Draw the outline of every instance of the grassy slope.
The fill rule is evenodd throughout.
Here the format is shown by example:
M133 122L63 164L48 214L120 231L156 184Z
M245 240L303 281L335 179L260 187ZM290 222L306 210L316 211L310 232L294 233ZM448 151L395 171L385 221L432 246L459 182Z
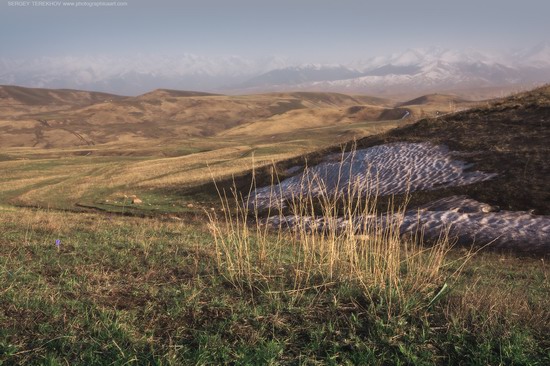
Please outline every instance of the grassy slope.
M106 209L116 209L115 201L121 202L120 197L133 194L149 196L141 208L145 210L153 209L174 211L171 204L180 209L188 204L180 192L190 187L206 183L216 179L231 177L249 171L252 166L270 165L272 162L298 156L334 142L335 138L343 142L353 137L359 137L395 126L396 121L378 123L363 122L342 126L311 128L280 135L273 139L271 135L258 137L242 135L190 139L178 144L155 146L148 145L143 147L126 144L122 151L115 147L97 148L104 156L96 154L86 155L87 149L12 149L4 152L4 161L0 161L0 165L4 173L0 179L0 200L16 204L47 207L71 208L77 203L96 206ZM166 195L170 196L170 202L166 204L159 203L157 198L163 200Z
M82 91L78 90L64 89L52 89L30 88L15 86L0 85L0 100L3 107L10 103L16 103L18 107L33 106L48 106L53 109L62 106L70 106L74 107L97 103L112 99L121 99L125 97L107 93Z
M193 203L196 210L210 205L200 197L182 197L182 193L189 188L219 179L242 174L254 166L268 165L273 162L304 154L337 141L345 141L384 131L401 123L396 121L377 121L379 115L390 107L389 101L375 98L328 93L295 93L229 97L182 91L158 90L133 98L116 98L98 101L89 105L89 95L70 91L54 91L25 89L25 93L33 95L40 103L28 103L26 114L14 117L0 112L0 147L3 147L0 162L3 171L0 200L18 205L72 209L78 205L112 211L138 211L145 214L160 212L188 212L187 204ZM52 110L52 95L63 95L65 100L75 97L73 108ZM124 196L139 195L145 202L141 207L130 206ZM357 108L364 112L358 113L352 109ZM42 111L44 105L51 110Z
M497 364L542 365L550 362L548 333L550 329L548 266L539 260L487 253L472 260L452 288L452 292L432 308L426 306L434 292L411 297L397 308L385 302L386 296L367 298L355 287L345 282L307 289L297 296L291 291L273 295L264 289L270 282L256 283L254 291L236 289L218 270L211 237L202 222L173 222L112 216L36 211L3 207L0 223L0 361L7 365L21 364L78 365L103 364L346 364ZM451 256L446 273L451 274L458 264ZM58 250L55 245L56 238L62 240Z
M31 113L48 113L54 111L74 109L81 108L86 106L111 100L120 100L126 98L121 96L106 93L85 91L66 89L51 89L29 88L13 86L0 85L0 116L13 119Z
M113 211L132 210L148 214L158 212L186 212L189 202L201 208L212 203L201 203L205 197L181 197L190 189L212 181L245 174L253 165L260 166L302 155L329 145L383 132L408 121L390 120L402 117L407 109L413 116L430 115L440 110L449 111L448 103L429 106L421 105L393 108L393 102L378 98L330 93L282 93L233 97L169 90L157 90L132 99L78 91L27 89L21 90L33 100L17 97L27 105L19 108L7 99L5 104L24 112L14 115L0 110L0 166L4 172L0 189L0 201L27 206L73 208L77 205ZM144 205L130 208L123 198L135 194L146 199ZM21 88L9 87L10 95L18 95ZM216 196L214 190L210 189L209 199Z

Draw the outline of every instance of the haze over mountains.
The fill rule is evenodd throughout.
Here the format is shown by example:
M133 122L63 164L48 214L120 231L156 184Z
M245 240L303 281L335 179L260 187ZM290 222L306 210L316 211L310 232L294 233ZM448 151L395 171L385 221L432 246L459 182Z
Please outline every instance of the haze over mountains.
M133 58L103 56L81 57L46 57L30 60L19 60L11 58L0 58L0 84L12 84L33 87L86 89L126 95L137 95L156 88L168 88L227 93L245 93L273 91L298 91L303 90L379 94L405 93L413 90L417 93L486 87L529 86L550 81L550 44L543 43L519 51L492 53L473 51L460 51L440 48L410 49L400 53L355 61L348 64L297 64L281 57L270 57L253 60L237 56L230 56L213 58L187 54L169 57L145 55Z

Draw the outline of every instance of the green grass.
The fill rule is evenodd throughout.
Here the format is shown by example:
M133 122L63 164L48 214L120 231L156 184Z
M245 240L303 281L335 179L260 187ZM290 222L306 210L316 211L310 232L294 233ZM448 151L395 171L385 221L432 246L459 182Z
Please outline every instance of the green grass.
M488 253L473 258L457 282L452 284L450 293L428 309L426 305L432 297L410 297L392 312L388 312L387 294L373 290L371 299L355 283L343 281L330 286L311 288L298 297L286 292L270 294L254 283L240 291L219 272L212 236L201 221L177 222L114 216L9 209L2 212L0 224L0 362L5 365L26 364L54 365L129 364L175 365L186 364L301 364L305 365L326 364L497 364L544 365L550 363L548 277L548 267L541 259L515 258L510 255ZM452 272L462 254L456 251L450 256L448 272ZM56 238L62 240L59 250L55 245Z

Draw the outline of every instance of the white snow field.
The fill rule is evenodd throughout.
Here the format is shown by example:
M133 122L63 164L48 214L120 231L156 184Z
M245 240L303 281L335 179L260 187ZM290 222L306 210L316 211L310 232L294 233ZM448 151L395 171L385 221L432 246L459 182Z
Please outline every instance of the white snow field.
M341 154L332 154L319 164L309 168L292 168L295 175L275 185L257 189L250 195L249 207L261 211L273 208L286 208L295 198L346 195L361 196L372 195L382 196L471 184L493 178L496 174L471 170L472 166L454 158L462 154L452 152L445 146L422 143L392 143ZM400 214L388 214L376 216L356 216L353 220L343 217L330 219L307 216L274 216L267 218L266 222L269 226L296 228L300 226L310 230L347 230L353 225L353 231L359 233L377 225L382 228L395 223L402 235L417 235L421 233L426 239L435 239L445 233L462 244L479 244L501 249L510 249L528 252L550 252L550 216L534 216L527 212L502 211L464 196L452 196Z
M490 179L497 175L467 170L472 167L459 160L455 160L447 147L423 143L392 143L341 154L333 154L327 157L323 163L305 169L302 173L284 180L276 185L256 189L250 200L252 207L262 210L272 207L285 207L287 201L294 197L345 194L351 190L354 194L383 196L453 186L460 186Z
M490 248L504 250L510 250L531 253L548 253L550 249L550 217L533 215L527 212L504 211L488 212L490 206L462 196L453 196L432 203L416 210L409 210L400 214L357 216L350 220L345 217L340 217L331 219L292 215L286 216L273 216L266 219L266 224L274 228L303 229L307 232L333 230L342 233L352 232L361 235L372 235L378 230L386 230L389 224L402 235L416 236L428 239L436 240L443 235L448 235L452 242L465 245L486 245Z

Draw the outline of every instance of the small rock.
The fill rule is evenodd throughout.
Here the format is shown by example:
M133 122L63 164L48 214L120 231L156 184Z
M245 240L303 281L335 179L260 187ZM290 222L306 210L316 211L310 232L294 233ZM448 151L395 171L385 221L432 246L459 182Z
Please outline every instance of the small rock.
M140 199L136 197L132 199L132 204L140 204L144 202Z
M191 203L190 203L188 204L187 205L188 208L192 208L195 206Z

